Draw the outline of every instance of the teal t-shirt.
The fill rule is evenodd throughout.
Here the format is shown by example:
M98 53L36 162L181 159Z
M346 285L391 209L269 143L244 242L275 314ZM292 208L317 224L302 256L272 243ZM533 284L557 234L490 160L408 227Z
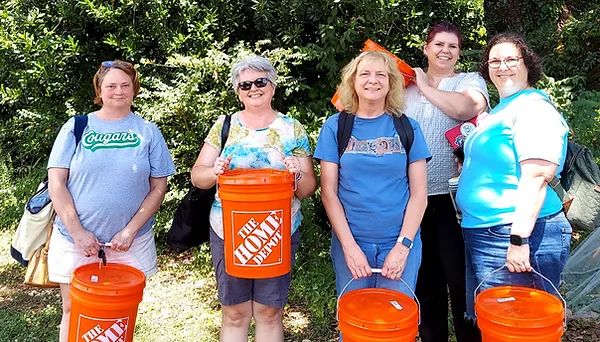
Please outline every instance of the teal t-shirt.
M535 89L526 89L500 100L500 102L467 138L464 145L465 160L460 178L457 196L457 203L462 212L462 228L481 228L513 223L518 184L520 177L520 162L529 159L541 159L557 164L557 174L562 170L567 148L568 127L564 119L551 103L548 97L543 91ZM562 204L556 192L549 187L538 217L545 217L561 210Z
M92 232L101 243L109 242L115 234L124 228L135 214L150 191L149 177L159 178L172 175L176 170L163 136L156 125L131 112L120 120L104 120L97 117L94 112L88 115L88 124L83 133L81 143L75 147L74 118L69 119L62 127L55 141L48 163L48 168L61 168L70 169L67 185L72 197L81 223L85 229ZM58 216L54 222L61 234L71 241L73 240ZM151 230L155 218L150 218L138 232L139 236Z

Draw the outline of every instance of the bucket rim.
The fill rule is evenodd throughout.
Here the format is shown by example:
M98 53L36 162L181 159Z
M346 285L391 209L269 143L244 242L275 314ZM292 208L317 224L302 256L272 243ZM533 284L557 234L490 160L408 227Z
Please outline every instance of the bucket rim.
M236 185L276 185L281 184L286 185L293 184L294 180L294 174L286 170L273 169L269 168L242 168L238 169L228 170L218 176L217 182L219 186Z
M493 323L499 325L512 327L517 326L521 328L534 328L554 326L563 326L564 310L563 303L555 296L545 291L529 287L505 285L496 287L489 288L480 292L477 296L475 307L477 319ZM532 309L539 308L543 301L551 301L546 305L553 305L547 311L538 317L507 317L497 310L500 304L497 299L501 298L516 297L527 302L520 302L515 306L516 301L508 301L501 304L513 307L513 311L520 311L522 314L524 308ZM534 292L536 299L527 301ZM526 297L519 296L524 294Z
M416 301L403 293L383 288L364 288L350 291L344 294L340 299L338 312L339 324L346 324L368 330L381 331L395 331L409 329L418 326L418 307ZM350 302L366 295L370 297L382 296L379 299L382 303L393 300L397 302L402 308L402 315L396 315L393 320L385 321L373 321L373 313L366 310L357 311L347 307ZM390 301L390 308L394 308L393 307ZM373 299L377 298L370 299L371 303ZM365 307L360 308L365 309Z
M78 266L73 272L71 282L71 287L79 289L85 288L96 294L114 293L115 291L124 292L138 292L145 288L146 278L145 274L135 267L119 263L109 262L101 268L115 271L116 270L128 273L131 281L119 283L111 283L109 288L107 288L108 284L101 282L94 282L84 279L90 277L95 270L99 273L103 271L98 269L98 263L91 263Z

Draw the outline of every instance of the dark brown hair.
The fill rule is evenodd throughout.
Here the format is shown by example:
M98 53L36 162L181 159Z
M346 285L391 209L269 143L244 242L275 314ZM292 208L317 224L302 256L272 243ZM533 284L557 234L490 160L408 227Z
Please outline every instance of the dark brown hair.
M487 82L491 82L488 65L490 50L496 45L503 43L513 43L519 51L522 57L528 72L527 79L529 86L533 86L541 79L542 71L542 65L541 60L537 54L530 48L523 37L517 33L509 32L501 33L494 36L489 40L482 56L479 69L481 74Z
M428 44L434 39L435 35L442 32L446 32L451 33L457 36L459 45L459 49L462 49L463 37L462 33L456 25L449 22L444 21L433 24L430 28L427 35L426 42Z

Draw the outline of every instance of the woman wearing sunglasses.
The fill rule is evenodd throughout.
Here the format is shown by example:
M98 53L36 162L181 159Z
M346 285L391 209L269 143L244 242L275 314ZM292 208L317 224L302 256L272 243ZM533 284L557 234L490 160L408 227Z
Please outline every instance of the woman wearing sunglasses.
M157 257L153 231L154 213L159 209L167 189L167 177L176 171L164 139L157 126L132 112L132 103L140 89L139 75L132 64L117 60L103 62L93 78L95 94L94 103L100 105L100 109L87 115L87 123L80 142L76 144L74 132L75 120L71 119L62 127L55 141L48 164L49 192L57 215L50 244L48 259L50 280L60 284L62 300L62 318L60 326L60 342L66 342L68 337L71 302L69 294L69 285L73 270L80 265L98 261L98 252L103 248L107 261L127 264L136 267L149 276L157 271ZM111 244L108 249L100 246L107 243ZM80 339L73 335L69 340ZM129 331L127 337L134 333Z
M285 169L296 174L297 186L292 205L292 253L295 254L299 244L299 226L302 220L300 209L300 200L313 194L316 188L316 181L308 138L304 128L298 121L273 109L271 104L276 88L276 70L266 58L251 55L232 66L231 79L233 89L245 108L232 114L228 139L221 151L221 132L225 117L219 117L209 132L191 172L192 182L196 187L207 189L215 184L218 176L228 169L249 168L264 168ZM283 341L282 308L286 304L291 278L291 273L279 277L264 279L246 279L230 276L225 272L222 209L220 200L217 193L210 215L211 230L210 241L212 260L215 270L218 289L218 298L222 306L222 325L220 333L220 341L247 341L249 324L253 317L255 321L255 338L256 342L267 341Z
M562 170L566 154L568 129L566 122L543 91L533 88L542 75L541 61L521 36L513 33L502 33L491 38L484 52L480 69L482 76L496 86L501 100L479 124L475 131L467 137L465 144L465 160L459 185L457 198L463 217L462 224L466 250L467 300L467 314L474 319L473 297L475 289L492 271L506 267L490 276L479 288L484 289L495 286L515 284L539 288L551 293L559 286L560 276L569 254L570 240L572 230L562 210L562 203L555 191L547 183ZM533 270L548 278L551 283L536 275Z

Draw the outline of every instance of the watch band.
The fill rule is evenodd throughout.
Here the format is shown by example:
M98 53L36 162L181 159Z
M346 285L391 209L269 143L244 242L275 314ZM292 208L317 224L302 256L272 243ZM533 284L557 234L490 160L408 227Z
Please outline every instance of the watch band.
M529 238L527 237L522 237L518 235L512 234L510 236L510 244L517 246L520 246L525 244L529 244Z
M399 237L397 241L409 249L412 249L413 245L413 241L407 237L403 236L399 236Z

